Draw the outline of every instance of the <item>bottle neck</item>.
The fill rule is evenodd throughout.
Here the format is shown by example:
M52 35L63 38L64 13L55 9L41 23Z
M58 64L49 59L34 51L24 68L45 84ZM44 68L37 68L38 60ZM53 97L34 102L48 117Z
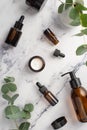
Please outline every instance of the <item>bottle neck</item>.
M70 84L72 89L76 89L80 87L81 85L80 79L78 78L74 79L73 78L70 82Z

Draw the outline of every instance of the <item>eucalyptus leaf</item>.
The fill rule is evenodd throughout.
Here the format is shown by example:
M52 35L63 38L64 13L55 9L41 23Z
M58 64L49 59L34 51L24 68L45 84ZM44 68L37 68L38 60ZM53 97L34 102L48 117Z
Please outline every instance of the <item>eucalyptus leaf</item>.
M12 83L8 83L9 90L12 92L14 92L18 89L17 88L16 84Z
M75 7L77 10L77 11L81 12L82 11L87 11L87 9L84 5L77 3Z
M79 17L77 18L70 23L70 25L75 26L79 26L80 24L80 18Z
M82 33L86 35L87 35L87 28L80 31L82 32Z
M69 13L69 17L74 20L79 17L79 12L75 9L77 8L72 7Z
M84 34L82 32L80 33L75 34L75 36L83 36Z
M86 67L87 65L87 60L86 62Z
M6 84L11 92L15 92L17 89L17 88L16 84L12 83L8 83Z
M13 77L8 77L4 78L4 79L6 83L10 82L14 82L15 80L15 78Z
M14 101L18 98L19 94L15 94L11 99L11 104L14 104Z
M66 0L65 5L65 10L71 7L73 3L73 0Z
M64 8L64 4L61 4L58 8L58 13L62 13Z
M1 96L8 101L9 104L11 101L11 97L5 94Z
M87 44L85 44L81 45L81 46L77 48L76 53L78 55L83 55L86 51L87 53Z
M6 118L13 119L25 119L26 116L24 112L22 111L19 112L11 115L6 116L8 117Z
M34 108L33 104L26 104L24 108L24 111L28 112L32 112L34 109Z
M87 14L81 14L80 17L81 24L83 27L87 27Z
M26 119L30 119L31 117L31 113L29 112L27 112L23 110L23 111L25 114L23 118Z
M29 122L25 122L23 123L19 126L19 130L28 130L30 126L30 123Z
M9 88L8 88L7 84L4 84L1 89L2 93L7 94L9 92Z
M15 106L16 105L12 105L5 108L5 114L7 118L12 119L19 119L20 115L20 111L19 107Z

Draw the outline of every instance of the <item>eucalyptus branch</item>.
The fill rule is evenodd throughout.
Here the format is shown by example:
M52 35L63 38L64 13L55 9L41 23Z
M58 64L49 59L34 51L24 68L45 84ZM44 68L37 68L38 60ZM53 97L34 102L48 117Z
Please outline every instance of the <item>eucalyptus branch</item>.
M86 14L87 10L87 7L84 6L84 1L80 1L80 0L79 1L69 0L65 0L65 2L60 4L60 6L58 8L58 13L62 13L68 9L69 9L69 17L71 20L71 21L70 25L73 26L81 26L82 28L80 32L81 33L79 33L74 36L83 36L83 39L84 43L80 46L77 48L76 53L77 55L81 55L87 52L87 44L85 39L85 35L87 35L87 21L86 23L87 16L87 12ZM58 0L60 1L62 0ZM87 63L86 64L87 66Z
M7 102L8 100L8 105L5 109L5 114L6 118L11 120L11 118L14 122L17 128L17 130L28 130L30 126L30 123L26 121L28 120L26 119L30 119L31 117L31 112L32 112L34 108L33 104L29 103L30 104L25 104L24 108L22 109L18 106L15 105L15 100L18 98L19 94L15 94L12 96L10 96L10 93L14 94L12 93L16 92L17 88L16 84L14 83L15 79L16 78L10 77L6 77L4 80L5 82L2 86L1 90L3 94L2 96ZM25 121L19 124L19 121L17 124L17 120L20 120L21 119Z

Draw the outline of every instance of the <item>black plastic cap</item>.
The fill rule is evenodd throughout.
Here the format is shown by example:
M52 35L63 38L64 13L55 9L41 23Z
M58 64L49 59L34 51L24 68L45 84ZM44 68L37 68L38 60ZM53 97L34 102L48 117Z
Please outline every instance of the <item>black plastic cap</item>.
M16 28L20 30L21 30L23 26L23 22L25 17L22 15L19 20L18 22L17 20L14 26Z
M64 116L62 117L61 117L57 119L51 124L54 129L58 129L64 126L67 122L66 118Z
M53 54L55 57L59 57L59 56L63 58L65 57L65 54L61 53L61 51L57 49L56 48Z
M45 0L26 0L26 4L30 5L38 10L40 9L42 5Z
M39 87L39 91L43 94L47 91L48 91L46 87L42 85L38 82L35 84Z

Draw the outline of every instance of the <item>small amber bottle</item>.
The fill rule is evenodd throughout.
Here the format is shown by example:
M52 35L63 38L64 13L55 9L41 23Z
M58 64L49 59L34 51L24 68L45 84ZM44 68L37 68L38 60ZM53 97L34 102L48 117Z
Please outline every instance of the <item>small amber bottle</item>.
M84 89L81 85L80 79L76 77L74 72L68 72L68 73L61 75L63 76L67 74L70 74L71 79L70 84L72 88L71 97L75 111L77 116L78 120L84 123L85 122L87 122L87 90L86 92L85 87Z
M50 28L48 28L44 31L44 35L55 45L56 45L60 42L59 41L56 36Z
M13 28L10 29L9 33L5 42L8 44L13 46L16 47L19 40L22 34L21 29L22 31L23 24L24 16L21 16L18 22L17 20Z
M39 88L39 90L44 96L49 103L53 106L57 104L58 103L58 99L49 91L48 90L45 86L41 85L38 81L36 84Z

